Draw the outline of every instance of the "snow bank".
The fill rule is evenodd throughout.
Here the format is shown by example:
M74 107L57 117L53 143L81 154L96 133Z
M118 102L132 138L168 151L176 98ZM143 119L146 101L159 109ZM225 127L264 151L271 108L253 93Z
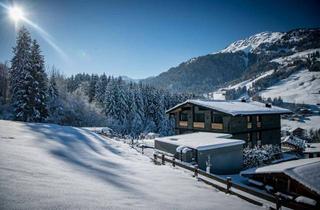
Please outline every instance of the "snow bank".
M258 207L233 196L224 194L205 184L197 181L189 174L182 170L174 169L170 165L160 166L154 165L148 157L142 155L125 144L102 137L85 129L47 124L20 123L0 120L0 209L254 209Z

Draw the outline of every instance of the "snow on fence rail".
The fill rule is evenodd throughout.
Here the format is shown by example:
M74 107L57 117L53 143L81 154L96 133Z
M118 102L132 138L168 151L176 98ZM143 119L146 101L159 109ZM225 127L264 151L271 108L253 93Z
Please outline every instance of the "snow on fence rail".
M159 155L154 152L153 159L154 163L159 165L163 165L167 162L171 163L173 167L178 166L193 172L194 174L193 176L207 184L212 186L223 192L232 194L237 196L247 201L256 205L262 206L269 205L269 209L281 209L281 205L282 206L293 209L297 209L306 210L311 208L288 200L286 200L276 194L272 195L255 190L233 182L231 178L227 176L227 180L216 175L208 173L202 170L197 167L190 164L187 164L175 159L174 157L167 157L163 154ZM199 178L199 175L204 176ZM159 164L158 159L160 162Z

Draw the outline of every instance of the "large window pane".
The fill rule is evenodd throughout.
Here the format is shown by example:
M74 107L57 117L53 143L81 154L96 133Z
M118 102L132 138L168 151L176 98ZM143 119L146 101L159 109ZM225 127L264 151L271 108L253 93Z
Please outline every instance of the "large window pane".
M194 122L205 122L205 114L203 113L195 113L194 118L195 116Z

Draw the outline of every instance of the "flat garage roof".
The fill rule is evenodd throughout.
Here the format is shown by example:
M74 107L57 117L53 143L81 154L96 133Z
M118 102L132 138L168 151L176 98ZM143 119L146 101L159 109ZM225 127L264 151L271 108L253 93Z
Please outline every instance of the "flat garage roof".
M234 139L229 139L233 136L230 134L219 133L203 132L196 132L194 133L184 134L165 137L155 138L156 141L172 144L179 146L184 146L199 150L205 150L224 147L239 145L246 143L242 140Z

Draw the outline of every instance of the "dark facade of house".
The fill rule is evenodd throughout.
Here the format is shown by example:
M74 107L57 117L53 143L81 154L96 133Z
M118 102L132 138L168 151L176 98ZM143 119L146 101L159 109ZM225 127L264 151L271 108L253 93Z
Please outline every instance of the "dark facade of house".
M175 130L176 134L180 134L203 131L208 132L215 132L232 134L235 139L246 140L246 145L250 147L255 145L272 144L280 145L281 132L280 113L261 111L262 112L257 111L252 113L244 114L232 114L214 109L214 108L204 106L193 103L191 99L190 101L167 111L167 113L175 118Z

